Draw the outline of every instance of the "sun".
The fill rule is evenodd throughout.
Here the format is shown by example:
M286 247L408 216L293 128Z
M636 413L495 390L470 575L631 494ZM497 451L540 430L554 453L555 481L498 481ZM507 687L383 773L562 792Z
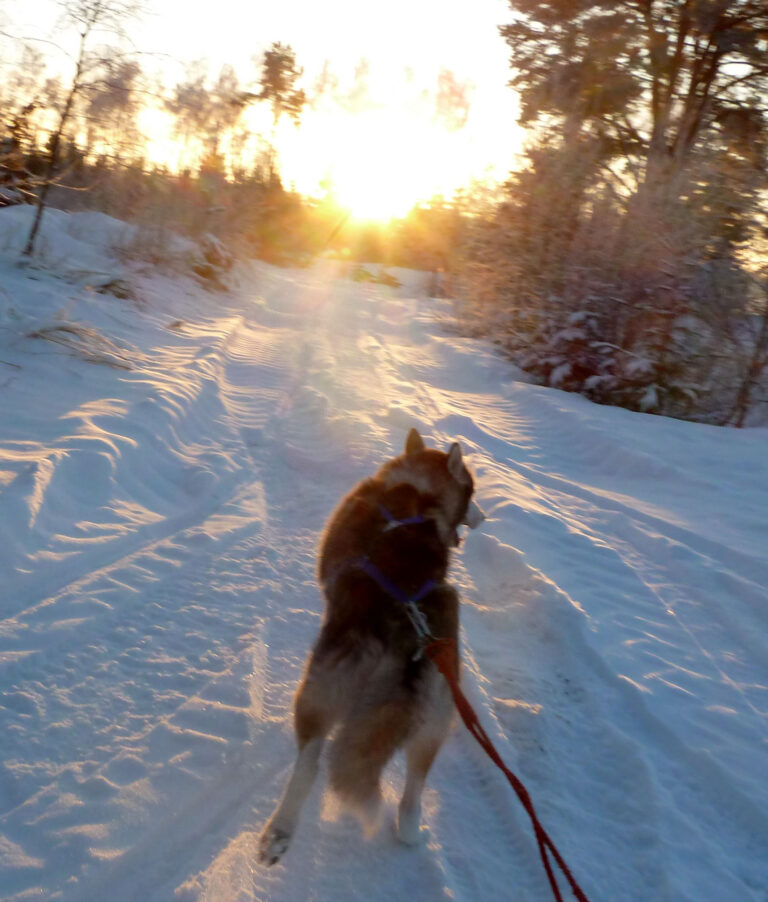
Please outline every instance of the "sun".
M317 193L317 185L321 184L337 205L349 211L352 217L361 220L385 221L406 215L416 204L438 195L449 196L459 187L467 171L466 161L457 158L457 147L445 130L394 104L390 107L381 106L354 114L332 111L312 113L305 116L293 142L282 142L281 155L284 172L303 194Z
M153 164L168 166L172 169L177 168L181 157L183 148L181 142L173 135L173 117L166 111L156 107L146 106L140 112L138 118L139 125L147 139L147 147L146 152L148 161Z
M344 169L332 183L332 195L335 202L340 208L347 210L354 219L365 220L385 221L406 215L418 200L418 189L411 190L410 186L399 184L393 180L379 179L375 168L362 165Z
M385 220L404 215L433 188L425 180L421 153L408 136L408 131L392 110L379 108L339 119L333 132L334 138L333 156L328 166L328 184L337 203L359 219Z

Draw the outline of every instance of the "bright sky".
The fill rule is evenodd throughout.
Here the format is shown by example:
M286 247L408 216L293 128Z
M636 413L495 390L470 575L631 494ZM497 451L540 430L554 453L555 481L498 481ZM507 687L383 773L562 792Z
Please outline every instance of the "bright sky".
M167 85L184 78L184 64L207 58L213 77L225 63L233 65L245 87L256 80L259 72L253 61L274 41L291 44L305 73L304 87L310 89L326 60L344 92L352 88L355 69L362 58L370 62L369 89L364 105L354 113L328 100L305 112L299 129L284 121L276 138L284 179L304 193L319 194L322 180L331 180L340 201L375 216L404 212L414 201L450 192L474 178L503 179L513 166L520 142L515 95L506 85L509 78L507 49L496 28L511 18L507 0L390 0L384 5L355 0L282 0L268 4L238 0L219 0L214 4L198 5L185 0L148 0L143 20L130 26L129 32L138 50L154 55L141 58L144 69L159 69ZM54 29L59 7L51 0L7 0L2 7L14 33L63 41ZM469 114L464 128L451 130L434 116L434 99L440 69L450 69L458 82L471 85ZM156 153L170 154L158 120Z

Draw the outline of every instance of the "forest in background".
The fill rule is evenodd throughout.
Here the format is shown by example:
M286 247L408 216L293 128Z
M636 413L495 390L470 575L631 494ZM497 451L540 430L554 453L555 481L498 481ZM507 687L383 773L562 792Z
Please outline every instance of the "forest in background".
M253 255L276 264L306 265L318 254L332 252L349 259L435 270L444 268L443 234L457 231L456 206L439 197L419 205L407 216L391 223L353 220L335 196L332 183L314 197L301 196L283 177L275 132L286 119L299 127L304 112L327 99L352 112L365 102L369 66L363 58L356 67L352 84L344 91L328 62L314 80L307 79L290 46L276 42L253 60L253 78L244 85L230 65L211 76L204 61L188 64L185 77L174 85L161 84L157 75L142 68L143 58L126 41L139 10L136 4L119 0L67 0L60 31L78 36L78 48L65 74L49 72L43 49L0 28L0 37L7 52L0 59L0 205L28 203L71 210L95 209L144 226L154 234L166 228L193 237L212 233L236 254ZM466 108L466 89L445 69L434 89L434 116L456 123ZM153 119L145 118L148 111L171 121L175 164L151 161ZM154 236L146 244L161 245Z
M513 0L509 22L500 29L510 49L513 88L518 92L528 139L526 164L510 176L504 199L479 225L464 253L463 317L481 334L495 334L518 363L545 384L637 410L739 426L765 411L768 356L767 182L768 116L768 7L763 0Z
M174 86L164 86L142 70L141 58L125 41L137 5L119 0L67 0L63 25L80 36L70 75L47 73L43 51L0 28L7 55L0 84L0 204L23 203L96 210L146 226L148 249L161 254L163 229L198 237L212 235L235 255L252 255L280 265L306 265L320 254L432 271L436 288L455 297L458 328L490 339L540 383L581 393L598 402L725 425L762 421L768 394L768 221L766 213L768 82L768 12L762 0L628 0L617 2L515 0L501 29L511 51L511 84L518 93L527 137L524 157L502 189L477 188L417 204L409 215L385 224L355 222L332 196L305 198L284 184L274 135L281 120L294 120L335 83L329 66L309 85L291 47L276 42L254 62L254 82L244 87L228 66L213 79L199 64ZM181 169L149 163L141 112L149 106L173 117L175 139L189 151ZM442 74L436 102L442 115L461 118L467 99L451 73ZM264 128L254 133L245 114L254 107L263 111Z

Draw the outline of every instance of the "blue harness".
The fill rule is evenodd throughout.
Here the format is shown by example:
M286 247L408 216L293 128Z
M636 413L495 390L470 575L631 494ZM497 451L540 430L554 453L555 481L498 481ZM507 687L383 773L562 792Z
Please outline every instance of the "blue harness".
M362 557L355 562L356 566L373 579L381 589L401 604L413 626L421 643L433 638L427 619L423 612L418 606L419 602L435 589L439 583L433 579L427 580L414 595L409 596L385 576L377 566L366 557ZM417 654L416 659L421 656L422 648Z
M387 594L402 605L417 635L420 645L413 660L417 660L422 656L424 645L434 638L425 615L417 605L438 586L438 581L431 579L426 581L415 594L409 595L392 582L366 555L342 564L339 570L353 568L361 570L373 580ZM427 520L420 515L402 519L395 518L384 505L379 505L379 510L386 521L384 532L403 526L424 524ZM339 575L337 570L327 582L331 582Z
M395 518L385 506L380 504L379 511L387 522L383 530L386 532L401 526L414 525L419 525L426 522L425 517L418 515L412 517L401 519Z

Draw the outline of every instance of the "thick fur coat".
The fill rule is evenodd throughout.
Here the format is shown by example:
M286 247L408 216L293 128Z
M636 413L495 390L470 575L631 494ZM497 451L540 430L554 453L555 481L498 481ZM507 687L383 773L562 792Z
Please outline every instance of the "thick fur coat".
M396 749L404 746L408 768L405 791L399 807L398 836L408 844L420 838L420 799L426 775L453 719L450 693L432 663L421 654L420 639L405 609L404 599L420 596L418 606L434 637L458 639L459 598L446 579L451 549L458 544L459 525L477 526L484 516L471 499L475 486L456 443L446 452L426 448L417 431L410 431L404 454L385 464L373 477L362 482L342 500L326 526L320 547L318 577L326 603L323 623L295 698L293 714L299 755L282 799L260 838L259 858L272 865L285 853L298 820L299 812L316 774L319 754L327 734L335 733L329 757L329 783L344 804L360 815L367 827L377 824L381 771Z

